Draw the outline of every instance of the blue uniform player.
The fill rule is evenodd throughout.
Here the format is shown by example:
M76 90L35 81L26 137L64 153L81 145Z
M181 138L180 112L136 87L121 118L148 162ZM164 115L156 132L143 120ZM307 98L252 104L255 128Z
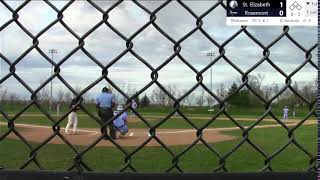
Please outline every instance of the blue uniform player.
M113 121L114 127L116 131L119 131L121 135L125 135L128 131L127 121L128 117L128 114L125 112L123 112L120 116ZM114 116L115 116L123 110L123 109L122 105L118 105L117 109L118 110L114 111Z

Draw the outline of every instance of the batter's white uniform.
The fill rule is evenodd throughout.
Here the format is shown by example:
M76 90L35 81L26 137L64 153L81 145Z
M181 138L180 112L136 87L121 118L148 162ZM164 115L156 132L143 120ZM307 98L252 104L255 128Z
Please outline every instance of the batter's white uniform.
M65 133L68 134L69 134L69 130L70 126L74 126L72 128L74 129L72 129L74 134L75 132L76 134L78 121L77 113L74 111L72 111L68 116L68 121L67 125L65 129Z
M137 108L137 104L133 99L132 101L132 108L135 109Z

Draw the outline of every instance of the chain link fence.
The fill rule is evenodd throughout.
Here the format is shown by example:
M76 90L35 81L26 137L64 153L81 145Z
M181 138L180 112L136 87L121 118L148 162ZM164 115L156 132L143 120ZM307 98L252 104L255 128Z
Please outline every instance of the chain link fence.
M292 77L308 64L318 71L318 66L312 60L312 51L316 49L318 44L312 45L310 49L306 49L290 35L290 27L285 26L282 33L268 44L263 44L244 26L222 43L219 43L202 27L204 23L203 19L209 14L214 12L217 7L222 7L226 9L226 1L218 0L201 15L197 15L184 1L178 0L178 4L192 15L196 22L192 30L179 39L172 38L169 32L165 32L157 22L157 13L167 6L172 1L163 1L161 5L152 11L143 5L140 1L135 0L131 1L143 11L149 14L151 19L130 36L126 36L109 22L109 14L124 1L115 1L107 10L100 7L96 1L87 0L92 7L100 12L102 18L96 25L80 36L64 22L64 12L76 1L69 1L63 8L59 9L53 5L49 0L43 1L56 12L56 19L36 34L32 34L19 20L19 13L30 1L25 1L15 9L9 6L6 1L0 0L1 4L7 8L12 14L12 18L0 26L0 33L11 24L17 24L22 31L32 39L32 45L16 59L10 59L0 52L1 61L9 66L9 73L0 79L0 84L4 83L8 78L13 77L26 89L32 94L30 103L11 118L0 106L0 112L7 122L7 128L5 133L0 136L0 144L10 133L14 133L29 149L29 155L24 163L20 165L20 169L24 169L33 163L40 169L45 169L37 158L37 152L46 145L54 138L58 137L75 152L73 165L67 169L81 172L94 170L83 160L83 156L93 148L108 135L106 128L107 124L117 118L120 114L114 117L107 122L102 123L97 116L82 104L83 100L82 96L101 81L106 80L109 84L126 98L127 103L122 112L129 110L133 111L136 115L148 128L151 136L133 150L129 152L114 140L110 139L113 145L119 149L124 155L124 163L121 172L126 170L137 171L132 162L132 158L151 140L157 141L172 157L171 163L165 171L169 172L173 170L184 171L179 165L179 160L192 148L198 143L204 144L219 160L219 165L212 170L228 172L227 159L245 143L250 144L264 159L262 171L273 171L272 160L285 150L289 145L293 145L307 156L308 167L309 171L317 171L317 156L308 150L295 139L295 131L301 127L309 117L317 117L316 110L316 99L308 99L301 95L292 85ZM71 108L57 120L39 103L37 94L50 82L57 77L75 96L74 102L89 116L97 121L101 126L101 135L84 149L80 151L61 133L61 123L73 109ZM149 83L134 94L130 96L123 91L108 75L109 69L126 54L132 54L151 71ZM60 66L67 61L76 51L81 51L101 69L101 76L81 91L77 92L61 75ZM164 37L171 42L173 50L171 56L160 65L154 68L146 59L133 50L133 41L145 28L152 26ZM155 125L151 125L146 118L136 110L131 108L132 99L140 95L152 85L156 85L174 101L172 110ZM102 63L84 47L87 37L101 26L107 27L122 39L127 48L106 65ZM52 135L34 148L15 126L16 120L21 115L33 104L52 122ZM184 121L191 125L196 131L196 139L179 153L174 153L157 135L157 128L167 121L176 113L180 115ZM173 96L159 81L159 71L169 64L173 58L178 58L196 74L196 84L180 97ZM244 88L248 89L257 96L265 108L263 115L256 119L255 123L247 128L239 124L237 120L227 110L227 104L234 94ZM195 126L189 117L181 111L181 101L193 92L200 86L218 102L219 110L201 127ZM223 153L219 152L203 138L203 131L221 115L225 116L241 130L242 137L237 146ZM221 61L224 61L234 68L241 76L242 82L233 93L222 99L204 83L204 73L212 66ZM54 24L61 24L78 42L77 46L58 62L54 62L39 46L39 38L47 32ZM36 89L32 89L22 78L15 73L16 67L25 56L34 49L48 62L54 66L54 73ZM271 154L266 153L264 149L252 142L249 135L251 131L267 116L271 116L287 132L288 142ZM215 46L219 49L219 54L208 64L203 69L198 70L181 55L182 43L196 32L200 32ZM225 47L241 34L244 34L258 45L263 52L263 57L246 71L242 70L226 56ZM283 123L272 111L272 102L288 89L297 96L309 107L308 114L303 118L292 128ZM276 94L268 99L264 97L248 84L248 76L263 63L268 63L285 78L285 86ZM284 37L287 38L305 54L305 58L295 70L288 74L275 64L270 57L270 49Z

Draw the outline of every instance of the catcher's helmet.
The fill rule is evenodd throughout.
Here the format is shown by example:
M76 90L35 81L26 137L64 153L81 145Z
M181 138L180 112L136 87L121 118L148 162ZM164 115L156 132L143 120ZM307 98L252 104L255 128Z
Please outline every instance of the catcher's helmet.
M120 133L121 135L125 135L128 131L128 127L126 125L124 126L120 129Z

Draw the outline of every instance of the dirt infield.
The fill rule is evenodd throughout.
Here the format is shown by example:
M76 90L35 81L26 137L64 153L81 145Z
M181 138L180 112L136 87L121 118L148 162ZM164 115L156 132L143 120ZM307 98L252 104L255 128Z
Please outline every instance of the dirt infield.
M160 129L156 131L157 137L164 143L169 146L178 145L184 145L191 144L196 138L196 130L190 129ZM51 127L47 126L32 125L24 124L15 124L15 126L19 131L28 141L33 142L42 142L46 139L53 133ZM74 135L68 135L64 134L64 128L61 128L60 132L65 136L68 141L74 145L89 145L95 141L101 134L100 129L90 128L78 129L78 134ZM148 129L130 129L126 136L120 138L115 141L122 146L140 146L148 137ZM214 143L223 141L227 141L236 139L238 137L223 134L224 131L234 131L240 129L236 127L229 127L227 128L212 128L204 130L203 138L210 143ZM57 136L48 143L53 144L64 144L64 142ZM280 123L275 125L260 125L255 127L256 129L260 128L264 128L281 127ZM96 145L99 146L114 146L111 142L103 140ZM160 146L160 144L154 140L152 140L145 146ZM19 139L15 134L11 133L7 138L14 139ZM316 121L305 122L304 124L316 124ZM287 124L287 126L293 126L297 123L290 123L292 124ZM6 123L0 123L3 127Z
M188 129L161 129L156 132L157 137L167 145L171 146L174 145L181 145L190 144L196 137L196 131ZM51 127L45 126L38 126L22 124L15 124L19 131L28 141L33 142L42 142L52 134ZM66 138L70 142L74 145L88 145L94 142L102 133L97 129L91 128L80 129L76 135L68 135L64 134L64 130L62 127L61 132ZM126 136L121 137L115 141L122 146L137 146L143 143L149 137L147 129L130 129ZM231 136L222 134L218 131L206 131L204 134L204 139L209 142L219 142L223 141L232 140L236 138ZM58 137L55 137L48 143L53 144L61 144L65 143ZM103 140L96 146L114 146L111 142ZM145 146L159 146L161 145L154 140L152 140ZM17 139L17 137L12 133L7 137L13 139Z

